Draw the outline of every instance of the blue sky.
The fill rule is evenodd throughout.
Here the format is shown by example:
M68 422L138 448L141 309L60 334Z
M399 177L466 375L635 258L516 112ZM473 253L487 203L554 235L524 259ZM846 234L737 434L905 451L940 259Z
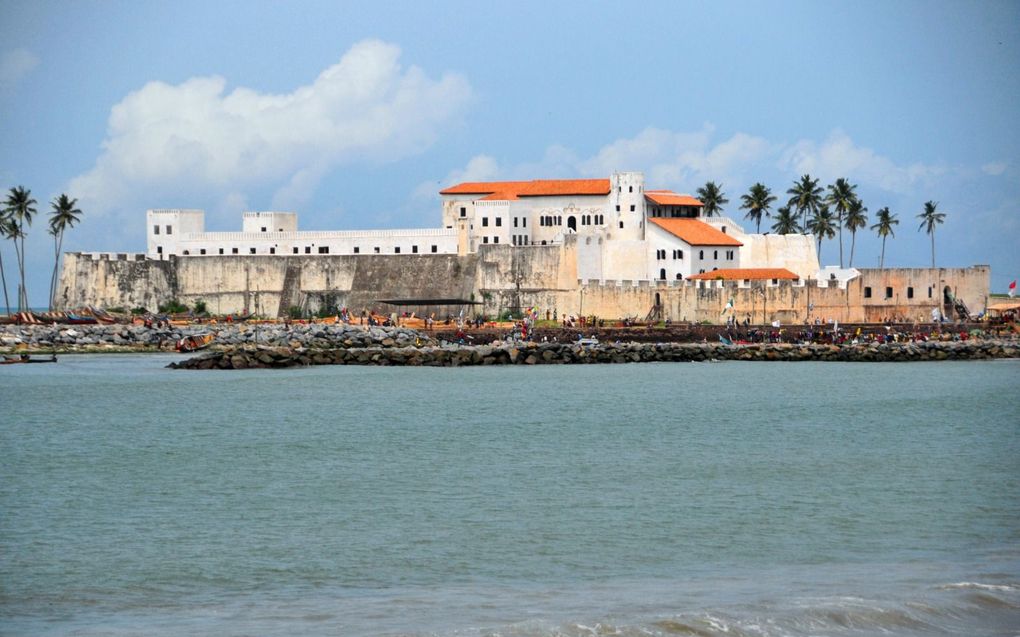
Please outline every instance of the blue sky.
M383 3L301 2L0 2L0 187L30 187L43 212L60 192L79 198L86 219L65 238L65 250L144 251L144 210L159 207L204 208L209 230L239 230L241 210L293 209L306 230L438 226L439 188L466 179L605 177L614 170L644 170L648 186L692 193L709 179L721 183L730 200L724 213L740 219L739 196L758 180L780 195L805 171L827 183L842 175L855 183L871 215L885 205L902 220L886 249L886 265L922 266L930 263L930 244L915 220L925 201L936 200L948 219L936 232L936 258L944 266L991 264L993 292L1020 275L1020 2L646 2ZM29 292L33 305L45 305L53 248L41 216L30 230L28 244ZM854 265L876 266L881 243L868 230L859 237ZM1 248L11 287L15 251L6 241ZM824 264L839 260L835 241L822 246Z

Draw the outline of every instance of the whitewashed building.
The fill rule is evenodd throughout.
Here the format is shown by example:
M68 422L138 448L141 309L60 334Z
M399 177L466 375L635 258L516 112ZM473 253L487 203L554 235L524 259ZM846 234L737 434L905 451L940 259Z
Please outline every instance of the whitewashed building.
M299 231L295 212L244 212L241 232L205 232L202 210L148 210L147 256L152 259L239 255L373 255L468 254L496 245L523 250L572 242L576 244L578 278L585 280L684 280L699 273L746 268L784 267L805 278L819 270L814 242L808 236L747 234L736 222L726 218L703 218L703 204L692 196L665 190L646 190L642 172L620 172L607 179L583 179L461 183L442 190L441 228L353 231Z

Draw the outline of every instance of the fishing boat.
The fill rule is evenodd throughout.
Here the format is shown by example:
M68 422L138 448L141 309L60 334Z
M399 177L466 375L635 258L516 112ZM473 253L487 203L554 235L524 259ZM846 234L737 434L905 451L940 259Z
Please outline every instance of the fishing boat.
M204 348L211 344L215 337L211 332L205 334L193 335L185 337L177 341L176 346L177 351L184 352L190 352L199 350Z
M65 322L68 324L95 324L99 321L93 316L89 316L71 313L66 313L66 317Z
M2 359L0 359L0 365L20 364L41 363L53 363L57 362L57 358L55 354L53 354L48 357L34 357L28 354L23 354L16 356L12 356L4 355Z

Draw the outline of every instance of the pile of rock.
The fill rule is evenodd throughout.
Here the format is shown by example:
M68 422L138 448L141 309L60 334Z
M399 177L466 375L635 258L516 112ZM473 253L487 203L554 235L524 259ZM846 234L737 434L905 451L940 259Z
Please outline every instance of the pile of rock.
M439 366L448 367L483 365L596 364L644 362L680 362L730 360L753 361L836 361L861 362L960 360L1020 357L1020 343L1013 341L966 341L843 346L772 344L729 346L719 344L651 343L602 344L594 346L553 343L505 343L486 345L401 346L395 342L391 346L311 348L293 347L242 346L204 354L169 366L184 369L228 369L273 368L316 365Z
M212 348L230 348L247 345L300 348L355 347L405 347L436 343L430 338L412 329L392 327L369 327L345 325L297 324L232 324L221 323L183 326L147 327L140 325L0 325L0 351L28 350L67 352L82 351L137 351L172 350L177 341L188 336L211 333L216 335Z

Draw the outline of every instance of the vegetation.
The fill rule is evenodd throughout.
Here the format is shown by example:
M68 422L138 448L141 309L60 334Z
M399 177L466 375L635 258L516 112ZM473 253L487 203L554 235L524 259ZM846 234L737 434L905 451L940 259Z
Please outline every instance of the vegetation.
M838 178L835 183L828 186L828 193L825 202L832 210L839 236L839 247L840 267L843 268L843 252L842 231L844 220L853 203L857 198L855 184L851 184L844 178Z
M71 199L65 194L61 194L51 202L51 212L49 222L49 234L54 237L54 266L51 278L49 294L49 309L53 309L63 239L66 229L70 228L80 221L81 210L76 207L77 199Z
M938 202L929 201L924 204L924 209L922 213L916 216L922 220L918 231L923 230L931 236L932 269L935 269L935 228L943 223L945 219L945 213L941 213L937 212Z
M185 313L189 311L189 307L176 299L172 299L158 306L158 312L161 314L174 314Z
M207 303L203 300L200 299L195 302L194 306L194 310L195 314L207 314Z
M855 239L857 230L867 227L867 209L859 198L855 197L852 202L844 218L844 225L851 233L851 243L848 266L853 268L853 260L855 244Z
M836 222L834 217L829 210L827 206L823 205L817 209L807 223L807 229L817 240L817 252L820 261L821 259L821 243L824 238L832 239L836 233Z
M301 307L292 305L287 308L287 314L289 318L295 320L303 318L303 311Z
M722 185L717 185L714 181L709 181L702 187L697 189L697 193L698 197L704 206L703 211L706 218L722 214L722 206L729 202L722 190Z
M777 212L776 221L772 226L772 232L783 235L792 234L797 234L802 232L802 228L798 225L795 214L789 206L783 206L778 208Z
M786 192L791 196L787 205L798 212L801 216L800 228L807 229L807 213L814 215L821 206L823 189L818 185L818 179L812 179L808 173L801 177L799 181L795 181L793 186Z
M899 220L890 212L888 207L884 207L877 212L878 222L870 227L876 231L878 236L882 238L882 246L880 260L880 269L884 269L884 260L885 244L887 236L894 236L892 225L899 225Z
M742 203L740 208L748 211L744 217L756 221L756 233L760 233L761 221L763 216L768 218L771 205L776 201L776 197L771 194L771 190L763 184L759 182L751 186L748 193L741 196Z
M11 187L5 201L6 221L3 230L5 237L13 241L15 247L20 279L20 284L18 292L18 311L27 310L29 306L28 301L24 266L25 262L25 248L24 241L26 234L26 228L31 225L33 215L37 212L35 206L37 202L31 196L31 191L21 186Z
M144 315L149 313L148 309L144 307L139 306L139 307L132 308L131 313L133 315Z

